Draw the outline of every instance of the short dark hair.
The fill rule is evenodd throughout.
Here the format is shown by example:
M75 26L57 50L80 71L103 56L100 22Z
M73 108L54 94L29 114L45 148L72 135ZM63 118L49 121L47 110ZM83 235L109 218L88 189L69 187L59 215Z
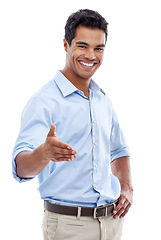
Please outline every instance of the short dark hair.
M71 46L71 43L74 37L75 37L76 29L79 26L83 26L94 29L98 29L96 28L103 30L105 33L106 41L107 39L108 32L107 28L108 24L106 20L96 11L91 10L87 9L81 9L76 12L71 14L67 20L65 28L65 38L69 45Z

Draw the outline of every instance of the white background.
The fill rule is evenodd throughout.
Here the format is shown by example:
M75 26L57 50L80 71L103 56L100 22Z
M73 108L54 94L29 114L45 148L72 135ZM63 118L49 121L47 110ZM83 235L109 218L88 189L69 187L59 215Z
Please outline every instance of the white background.
M1 168L0 181L0 209L1 222L0 239L12 239L23 240L42 239L41 228L43 212L43 204L37 191L38 183L36 179L28 183L19 184L12 178L11 169L11 156L13 147L18 134L22 109L32 94L52 78L58 69L62 69L65 63L65 53L63 47L64 28L67 17L73 12L81 8L88 8L96 10L106 18L109 23L109 35L103 64L93 78L106 92L111 98L115 109L117 113L131 151L131 162L134 190L134 203L125 220L123 240L150 239L161 239L160 226L160 182L160 158L161 118L160 109L161 97L160 93L161 67L161 17L159 0L137 0L133 1L127 0L88 1L84 0L80 1L28 0L6 0L0 2L0 114L0 142L0 164Z

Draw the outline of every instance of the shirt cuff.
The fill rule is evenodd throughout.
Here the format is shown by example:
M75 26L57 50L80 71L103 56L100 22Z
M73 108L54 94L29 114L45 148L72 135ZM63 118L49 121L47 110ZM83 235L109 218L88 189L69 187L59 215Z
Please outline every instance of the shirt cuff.
M32 179L34 178L20 178L17 174L17 168L15 160L17 155L21 152L26 151L30 151L30 152L34 150L34 148L32 147L22 147L20 148L15 151L14 150L12 161L12 174L15 180L17 180L19 183L24 182L30 181Z
M111 162L115 160L116 159L127 156L130 156L129 148L128 147L124 147L120 149L118 149L112 152L110 158L111 156Z

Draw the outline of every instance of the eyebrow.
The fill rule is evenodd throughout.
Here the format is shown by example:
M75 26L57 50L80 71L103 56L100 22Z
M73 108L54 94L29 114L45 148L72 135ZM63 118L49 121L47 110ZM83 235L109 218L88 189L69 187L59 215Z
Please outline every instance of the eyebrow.
M79 45L80 44L88 46L90 45L85 42L79 41L75 43Z
M80 44L84 45L89 46L89 44L85 42L81 41L79 41L75 43L79 45ZM100 44L95 47L101 47L105 48L105 44Z
M105 44L101 44L99 45L95 46L97 47L101 47L105 48Z

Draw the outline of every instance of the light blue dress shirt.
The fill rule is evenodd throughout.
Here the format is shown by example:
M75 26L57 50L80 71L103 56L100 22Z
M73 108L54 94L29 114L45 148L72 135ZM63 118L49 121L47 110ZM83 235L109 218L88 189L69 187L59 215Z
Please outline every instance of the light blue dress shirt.
M114 201L120 196L120 185L118 179L110 172L110 163L116 159L125 156L129 156L129 151L122 132L119 125L117 117L114 111L110 100L103 90L92 80L90 81L89 95L89 99L79 90L59 71L58 71L53 80L49 82L34 95L29 101L23 111L22 115L20 131L13 151L13 160L12 162L14 178L20 182L26 181L30 179L22 179L17 176L16 169L15 159L18 154L23 151L34 151L40 144L44 143L52 122L56 125L56 131L59 140L70 144L77 152L76 158L69 162L50 162L38 176L39 184L39 191L42 199L54 203L66 205L81 206L88 206L93 207L103 205Z

